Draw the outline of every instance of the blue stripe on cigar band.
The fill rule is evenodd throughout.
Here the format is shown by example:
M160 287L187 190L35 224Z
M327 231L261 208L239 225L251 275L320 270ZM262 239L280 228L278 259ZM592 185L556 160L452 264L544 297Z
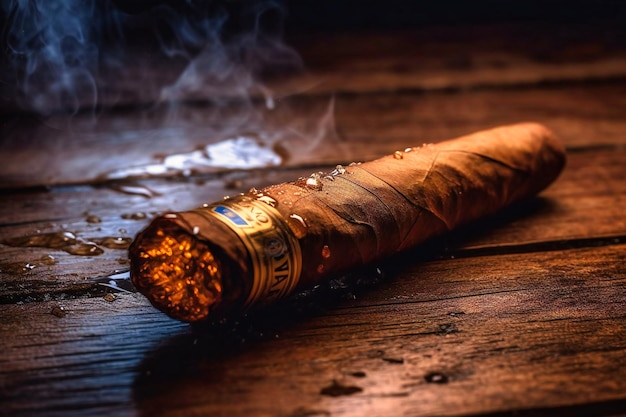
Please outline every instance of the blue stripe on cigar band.
M249 226L249 224L240 216L234 211L228 207L219 205L213 208L214 212L224 217L236 226Z

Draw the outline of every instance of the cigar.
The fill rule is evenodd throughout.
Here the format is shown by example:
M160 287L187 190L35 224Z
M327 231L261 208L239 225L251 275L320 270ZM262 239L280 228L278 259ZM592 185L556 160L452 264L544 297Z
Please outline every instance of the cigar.
M192 322L241 313L253 307L262 306L362 265L387 258L464 224L492 214L511 204L537 194L557 178L565 164L565 150L559 139L544 126L532 122L490 129L449 141L408 148L370 162L338 166L329 173L314 173L309 177L256 190L188 211L165 214L157 218L137 236L130 248L132 282L156 307L175 319Z

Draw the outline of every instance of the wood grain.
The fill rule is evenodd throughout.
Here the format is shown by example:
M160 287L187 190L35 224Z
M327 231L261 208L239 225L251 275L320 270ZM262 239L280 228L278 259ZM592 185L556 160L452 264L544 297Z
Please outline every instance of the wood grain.
M0 367L3 397L9 399L10 411L24 416L45 410L50 414L81 415L113 412L134 415L188 415L195 412L222 415L398 415L453 415L551 407L556 408L589 402L609 402L614 412L624 407L626 346L623 301L626 294L625 245L612 245L603 247L499 256L436 261L398 268L401 273L329 309L322 304L314 317L291 321L289 310L279 308L238 324L195 332L159 314L135 295L120 294L112 303L99 298L0 306L4 319L0 326L7 354ZM55 305L64 306L66 315L60 318L50 314Z

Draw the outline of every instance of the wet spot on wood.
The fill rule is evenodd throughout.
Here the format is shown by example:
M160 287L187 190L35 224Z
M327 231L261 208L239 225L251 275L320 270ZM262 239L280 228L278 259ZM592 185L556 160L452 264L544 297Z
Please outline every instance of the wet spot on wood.
M74 255L89 256L94 256L101 255L104 251L92 242L85 241L84 239L77 237L72 233L67 231L60 231L49 233L41 233L25 236L6 239L0 242L3 244L14 247L42 247L52 249L58 249Z
M49 266L57 264L57 260L52 255L48 254L43 256L39 259L41 263L42 263Z
M35 267L32 263L16 262L4 262L0 264L0 272L9 274L14 275L24 274L32 271Z
M100 223L103 221L98 216L92 215L87 215L85 219L86 222L89 223Z
M148 218L147 214L143 212L134 212L132 213L125 213L120 216L123 219L138 220L142 220Z
M110 236L108 237L93 239L96 244L100 245L109 249L118 249L123 250L128 249L132 241L132 238L126 237L114 237Z
M444 324L440 324L437 329L436 334L442 336L459 332L459 331L456 325L452 323L446 323Z
M332 381L334 382L329 386L325 387L321 389L320 394L333 397L346 396L351 395L362 392L363 390L361 387L348 385L342 385L336 381Z

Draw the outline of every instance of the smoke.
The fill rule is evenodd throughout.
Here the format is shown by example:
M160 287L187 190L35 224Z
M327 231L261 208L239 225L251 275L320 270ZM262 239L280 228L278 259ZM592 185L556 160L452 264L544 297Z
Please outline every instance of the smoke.
M0 37L3 59L0 63L0 84L14 86L7 99L0 97L0 113L6 104L37 114L43 125L60 133L40 135L50 146L49 160L52 167L57 154L63 155L63 145L84 146L102 135L113 135L116 141L143 141L147 150L134 159L135 167L116 166L116 157L104 158L101 169L112 169L115 177L104 173L107 179L142 174L188 172L190 163L196 171L232 166L222 149L220 156L213 152L215 144L237 144L237 154L244 162L251 148L279 156L278 162L272 156L270 163L305 163L314 149L318 155L339 155L333 121L334 105L302 100L285 89L277 98L271 87L274 81L303 70L303 64L297 52L284 42L283 26L287 12L279 0L1 0L0 5L0 22L6 23ZM245 148L249 142L236 139L241 137L256 141L256 147ZM168 156L163 160L149 151ZM41 141L34 133L32 143ZM197 150L203 152L199 162ZM103 178L94 172L94 178Z
M117 13L110 3L104 2L100 3L77 0L49 0L45 1L25 0L2 1L0 6L5 17L5 42L4 49L8 65L5 71L12 71L6 76L15 83L18 104L25 108L44 114L59 109L76 111L84 103L91 107L95 107L98 100L98 88L96 79L100 65L100 46L108 32L112 33L116 30Z
M192 3L187 3L188 13L165 13L166 17L156 32L161 48L168 57L185 59L185 68L174 82L162 89L159 97L160 101L171 103L187 100L198 100L208 102L217 106L230 103L234 98L241 104L250 98L261 96L265 98L268 107L273 108L274 102L270 91L264 84L264 80L274 75L302 70L303 65L298 54L283 42L282 23L285 18L285 11L279 3L268 1L259 1L246 4L235 12L220 9L207 16L207 9ZM188 15L201 16L204 12L204 18L189 20ZM233 12L237 18L233 20Z
M116 105L115 100L102 96L102 92L115 90L115 82L122 80L138 89L145 88L144 92L135 92L134 97L150 101L169 102L201 100L216 104L235 98L247 99L253 95L269 95L261 79L272 74L301 68L298 54L282 42L282 25L286 12L280 3L273 1L157 0L149 2L141 0L128 1L98 0L8 0L0 2L0 9L4 18L4 83L13 83L18 103L22 108L46 115L59 111L73 113L81 110ZM170 62L172 67L181 66L179 75L163 84L154 67L142 72L125 70L138 66L136 52L143 49L143 55L150 55L153 62Z

